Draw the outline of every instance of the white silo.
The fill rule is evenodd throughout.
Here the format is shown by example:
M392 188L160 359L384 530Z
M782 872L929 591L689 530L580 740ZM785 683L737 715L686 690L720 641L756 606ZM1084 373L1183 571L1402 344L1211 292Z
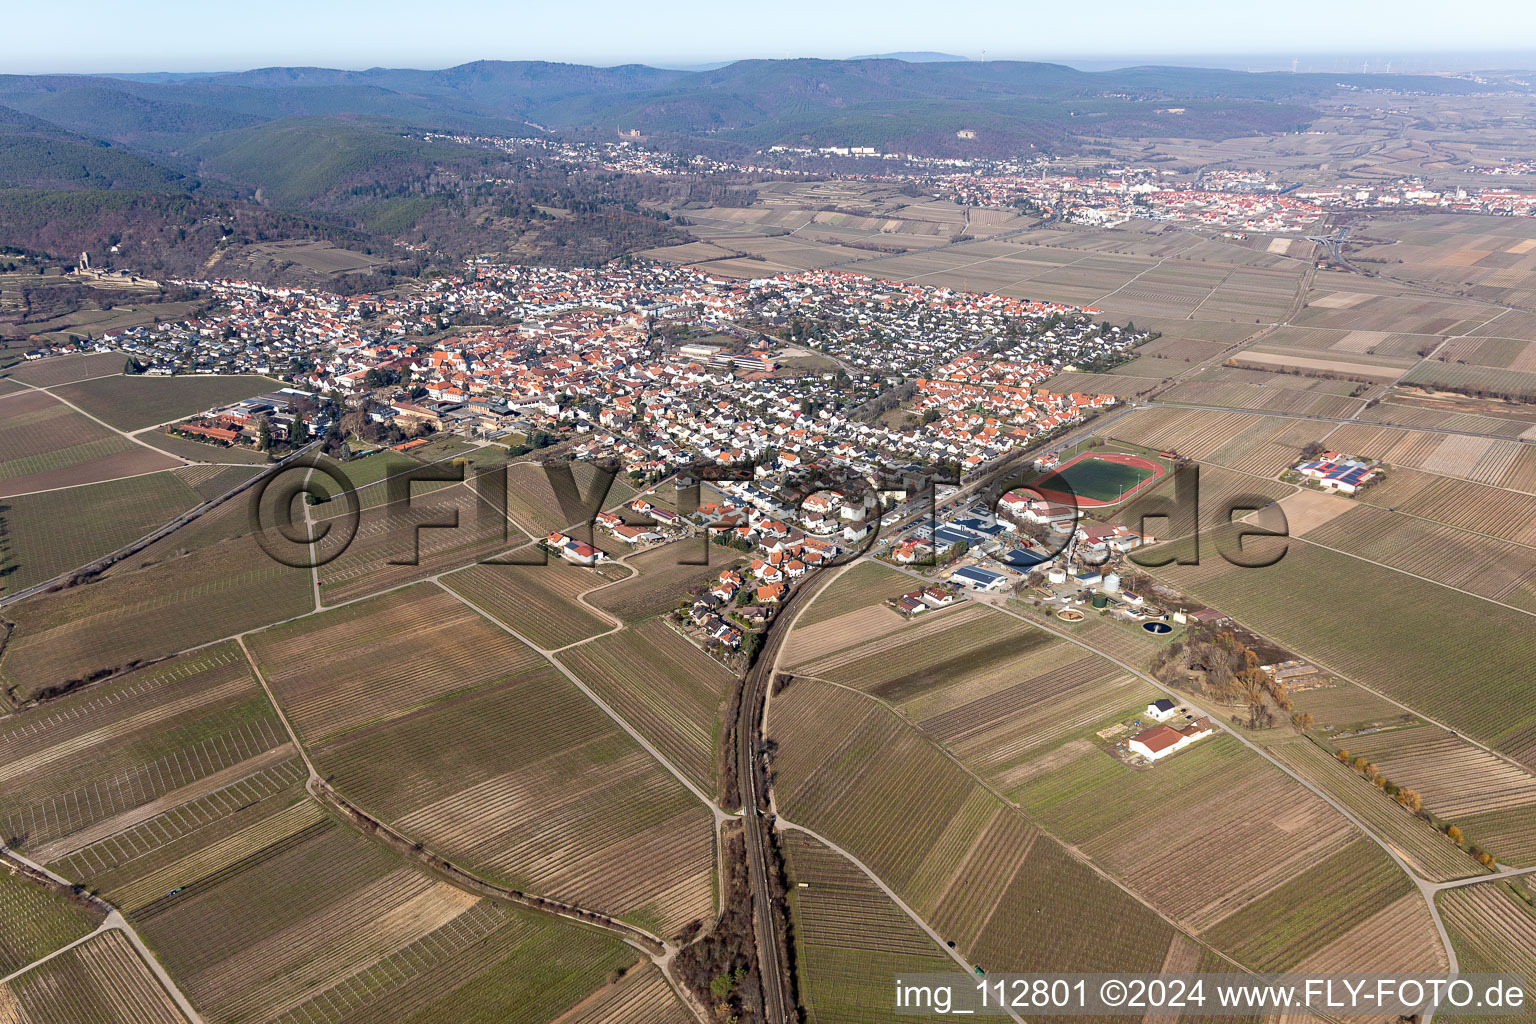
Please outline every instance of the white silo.
M1116 593L1120 588L1121 580L1118 574L1113 572L1104 577L1102 585L1103 589L1106 593Z

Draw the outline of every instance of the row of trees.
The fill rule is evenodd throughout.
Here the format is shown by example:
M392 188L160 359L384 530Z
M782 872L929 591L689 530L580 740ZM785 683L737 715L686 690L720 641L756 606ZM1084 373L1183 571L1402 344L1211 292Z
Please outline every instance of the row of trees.
M1340 749L1334 755L1339 762L1348 765L1361 777L1411 812L1433 822L1432 816L1424 809L1421 795L1412 788L1399 786L1388 779L1379 768L1363 756L1352 756L1348 750ZM1496 857L1473 844L1467 850L1481 865L1492 868L1496 863ZM1445 835L1459 846L1465 845L1465 837L1461 829L1454 825L1447 825L1443 830Z

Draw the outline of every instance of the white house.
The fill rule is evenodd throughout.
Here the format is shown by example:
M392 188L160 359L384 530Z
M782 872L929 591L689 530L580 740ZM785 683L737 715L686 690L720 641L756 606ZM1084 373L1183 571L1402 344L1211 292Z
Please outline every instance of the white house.
M1156 725L1132 738L1128 744L1130 749L1151 761L1155 761L1172 754L1211 734L1215 730L1209 718L1203 717L1183 729L1175 729L1165 724Z

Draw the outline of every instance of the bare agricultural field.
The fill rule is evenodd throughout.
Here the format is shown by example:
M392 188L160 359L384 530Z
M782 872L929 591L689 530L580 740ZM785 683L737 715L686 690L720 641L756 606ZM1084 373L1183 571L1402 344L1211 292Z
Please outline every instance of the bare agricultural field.
M1312 531L1359 507L1352 501L1339 495L1329 494L1318 491L1303 489L1281 499L1279 505L1286 516L1290 531L1295 536L1305 536Z
M41 594L8 607L5 614L17 625L0 661L0 678L20 695L29 696L113 670L126 668L308 611L314 605L308 571L284 566L268 559L248 537L215 543L186 555L54 593Z
M1157 970L1176 934L1169 925L1094 872L996 798L892 712L858 693L798 677L773 700L769 735L779 746L773 762L777 806L786 819L810 828L850 851L972 960L991 970Z
M37 387L53 387L90 378L121 373L127 360L126 354L118 353L93 353L80 355L70 354L51 357L27 363L12 370L7 376L17 381Z
M475 565L443 578L442 583L537 646L550 650L588 639L614 627L577 601L577 596L609 582L592 570L552 558L546 565Z
M722 708L733 680L729 672L659 619L653 619L561 652L560 660L661 751L675 767L707 792L714 788L716 753Z
M365 809L447 858L522 890L621 916L665 936L713 913L713 828L709 811L625 732L562 675L547 668L487 689L462 692L409 714L321 744L313 754L319 767L336 788Z
M958 965L855 866L814 838L790 831L782 840L790 886L790 910L796 944L796 966L802 998L812 1024L882 1024L890 1017L890 978L917 973L948 973L956 970ZM912 1019L942 1020L940 1015Z
M90 1021L94 1024L185 1024L187 1020L124 935L119 930L110 930L0 985L0 1007L8 1021Z
M183 418L210 408L284 387L283 382L271 378L249 375L183 375L163 377L116 375L66 385L57 389L58 395L119 429L134 430Z
M256 633L247 642L259 667L301 738L309 743L404 714L458 690L486 686L523 674L545 664L538 654L436 586L421 584Z
M10 544L0 555L0 589L14 593L90 562L138 538L200 503L203 497L172 473L165 472L67 489L0 499L0 523Z

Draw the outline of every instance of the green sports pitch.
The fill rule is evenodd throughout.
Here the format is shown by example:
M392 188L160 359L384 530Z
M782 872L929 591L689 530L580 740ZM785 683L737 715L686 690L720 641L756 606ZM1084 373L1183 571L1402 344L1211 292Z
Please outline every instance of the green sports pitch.
M1036 484L1034 488L1052 497L1074 496L1080 505L1114 504L1136 491L1147 481L1159 475L1163 469L1156 463L1143 457L1117 453L1088 453L1073 458ZM1067 486L1052 486L1063 481Z

